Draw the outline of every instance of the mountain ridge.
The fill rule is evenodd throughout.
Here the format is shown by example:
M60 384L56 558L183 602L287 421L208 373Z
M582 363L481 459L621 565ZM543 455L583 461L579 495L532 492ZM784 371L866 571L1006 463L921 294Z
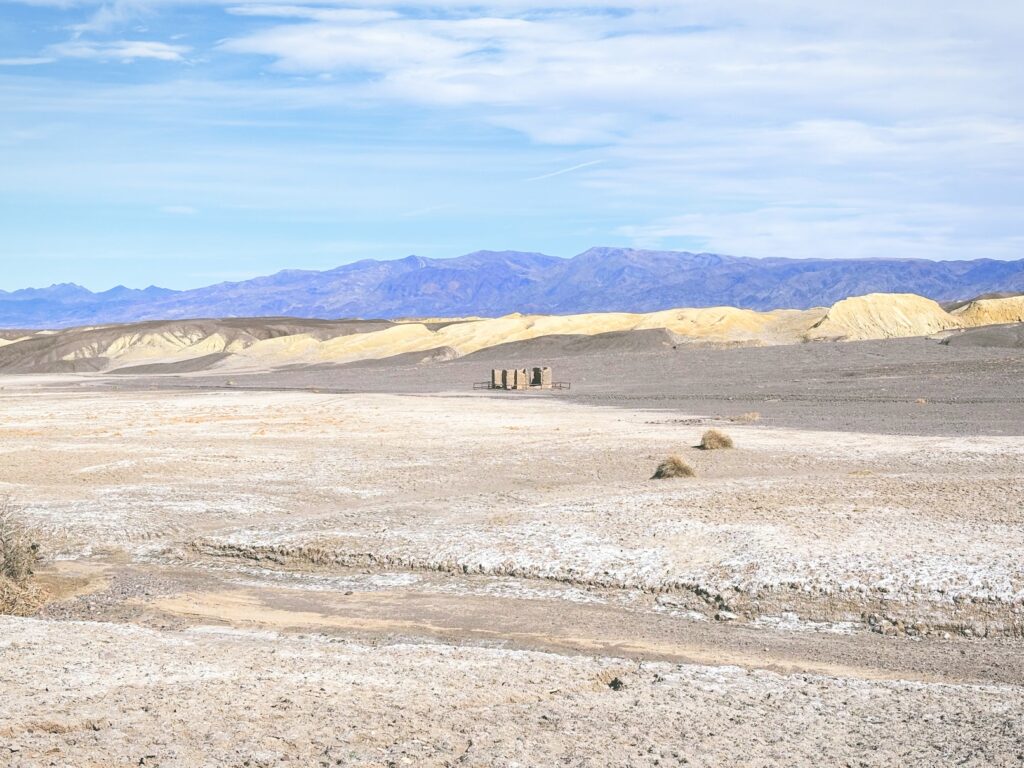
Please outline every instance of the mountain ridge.
M650 312L677 307L729 306L764 311L781 308L803 309L830 305L847 297L875 293L913 293L938 301L960 301L987 293L1024 291L1024 262L983 259L957 261L881 258L859 259L793 259L779 256L762 259L717 254L605 247L594 247L570 258L521 251L477 251L445 260L412 255L393 260L365 259L322 271L285 269L269 275L180 291L150 286L142 290L118 286L98 293L70 283L0 292L0 327L59 328L99 324L218 317L292 316L325 319L466 316L499 316L512 313L567 314L591 312Z

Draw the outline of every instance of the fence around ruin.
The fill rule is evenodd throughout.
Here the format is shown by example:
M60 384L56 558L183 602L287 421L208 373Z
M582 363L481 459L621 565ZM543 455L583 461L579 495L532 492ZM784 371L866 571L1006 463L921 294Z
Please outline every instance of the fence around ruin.
M473 390L498 390L514 392L517 391L527 391L541 389L541 387L511 388L500 386L493 386L492 382L487 381L481 382L473 382ZM571 389L571 382L555 381L543 389L557 390L566 391Z
M554 382L551 367L544 366L535 368L492 369L490 380L483 382L477 382L473 384L473 389L483 389L512 391L545 390L568 390L572 387L570 382Z

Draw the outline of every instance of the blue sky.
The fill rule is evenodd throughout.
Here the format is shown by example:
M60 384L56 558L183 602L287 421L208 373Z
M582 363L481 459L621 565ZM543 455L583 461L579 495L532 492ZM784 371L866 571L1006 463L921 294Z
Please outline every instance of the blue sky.
M636 0L618 3L514 0L434 2L265 2L28 0L0 5L0 290L74 280L96 290L119 284L182 288L292 268L324 269L364 257L450 256L482 248L535 250L567 257L595 244L699 250L754 256L839 257L1024 258L1024 5L1017 0L863 2Z

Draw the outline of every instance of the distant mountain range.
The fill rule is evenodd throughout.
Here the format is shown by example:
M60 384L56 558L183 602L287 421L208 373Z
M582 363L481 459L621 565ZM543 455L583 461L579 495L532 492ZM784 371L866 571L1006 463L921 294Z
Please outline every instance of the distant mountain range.
M594 248L567 260L538 253L481 251L450 259L431 259L414 256L390 261L364 260L323 272L288 270L264 277L182 291L152 287L142 290L119 287L96 294L72 283L0 293L0 328L50 328L159 319L278 316L334 319L451 316L496 316L514 312L563 314L597 311L647 312L670 308L726 305L760 310L825 306L847 297L875 292L915 293L940 301L957 301L990 292L1024 292L1024 261L969 260L944 262L898 259L756 259L700 253Z

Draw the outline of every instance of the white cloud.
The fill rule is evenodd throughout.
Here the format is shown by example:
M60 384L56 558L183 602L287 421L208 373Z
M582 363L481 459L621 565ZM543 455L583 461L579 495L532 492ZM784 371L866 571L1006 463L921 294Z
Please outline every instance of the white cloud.
M684 214L645 225L621 227L618 233L631 239L637 247L657 248L680 241L691 243L690 247L712 252L758 257L785 256L799 258L858 258L891 257L935 259L990 258L1004 259L1019 258L1024 250L1024 234L999 232L1001 219L1024 216L1024 207L999 211L985 211L966 205L924 205L909 203L894 206L891 200L848 200L834 204L774 206L734 212Z
M72 58L131 61L138 59L153 59L165 61L184 61L183 56L191 50L188 46L174 45L156 41L136 41L126 40L107 42L100 42L81 40L74 40L52 45L47 48L47 52L61 58Z
M159 210L163 213L174 215L194 215L198 213L197 209L191 206L177 205L170 205L166 206L162 206Z
M121 25L129 22L146 11L148 6L143 2L131 0L116 0L111 3L104 3L95 10L86 21L73 24L68 27L76 36L86 33L105 33Z
M981 0L971 5L914 0L858 8L819 0L624 0L609 4L580 0L377 0L290 3L188 0L190 17L200 5L222 41L202 51L202 35L188 30L195 49L162 43L87 41L84 33L112 30L143 15L156 36L173 42L180 28L161 28L161 10L176 0L117 0L111 5L82 2L88 20L74 28L81 37L45 50L43 55L122 60L141 58L198 62L195 79L40 91L46 109L181 124L236 131L253 155L239 162L233 141L224 141L188 166L179 159L140 174L126 172L124 184L176 182L173 193L212 211L216 194L230 194L260 207L314 208L335 201L333 179L310 183L323 166L387 181L395 188L423 184L394 210L415 219L422 199L452 199L462 214L486 199L491 209L529 211L531 205L564 206L560 227L577 226L599 243L607 233L665 247L692 240L710 249L755 255L860 255L867 254L1020 256L1024 202L1024 63L1024 14L1017 0ZM431 158L462 141L476 154L461 175ZM557 176L558 183L535 185L532 200L516 199L516 182ZM325 142L312 160L299 162L311 137ZM355 198L363 213L388 204ZM589 165L561 168L595 155L605 160ZM21 104L22 95L5 92L5 106ZM158 188L149 207L158 207L166 191ZM219 65L202 71L203 58Z
M412 3L434 11L400 16L391 3L375 3L370 11L252 4L232 8L233 13L293 20L230 37L221 50L267 56L281 72L318 74L325 71L373 74L365 92L377 98L431 105L523 110L524 114L505 113L499 119L508 125L538 123L530 118L539 111L559 111L564 119L558 131L529 130L536 139L548 134L593 136L588 126L596 114L606 123L625 118L641 124L660 116L742 121L765 119L813 120L867 114L883 119L982 109L1003 112L1014 85L1024 86L1024 77L1016 71L1019 55L1002 60L992 53L1009 44L1014 29L1024 32L1022 21L991 13L967 23L960 14L928 12L920 1L908 3L928 18L919 19L902 7L855 14L804 2L774 3L770 14L764 4L750 0L736 4L632 2L618 4L632 12L612 14L605 8L569 3L539 5L502 2L486 4L485 10L439 13L435 4Z
M0 58L0 66L10 66L14 67L25 66L32 66L51 63L56 60L52 57L15 57L11 58Z
M438 62L455 60L473 50L472 43L432 34L415 23L404 21L396 23L355 25L339 23L290 24L255 33L244 38L225 41L221 46L222 50L238 53L253 53L277 57L276 67L284 71L316 73L325 70L347 70L381 72L412 70Z
M377 22L400 18L401 14L396 11L325 7L318 6L259 4L257 5L240 5L227 8L228 13L241 16L249 16L312 19L319 21L354 23Z

